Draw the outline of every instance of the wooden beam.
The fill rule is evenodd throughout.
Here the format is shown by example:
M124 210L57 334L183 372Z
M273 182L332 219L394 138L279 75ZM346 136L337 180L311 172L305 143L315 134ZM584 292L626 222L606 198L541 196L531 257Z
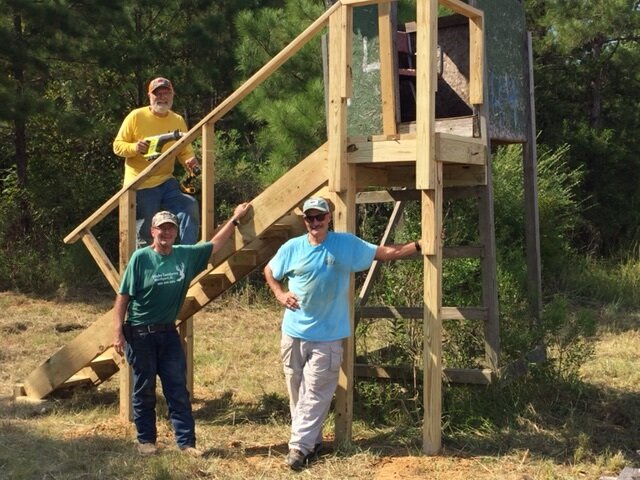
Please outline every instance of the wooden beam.
M347 32L348 18L343 18L351 14L345 7L335 11L329 20L329 109L327 113L328 137L328 184L331 192L340 192L346 189L348 180L348 175L346 157L347 108L346 85L347 80L345 71L348 52L346 36L351 39L352 31Z
M443 247L443 258L482 258L484 255L484 248L481 246L453 246L449 247Z
M42 399L62 384L74 374L90 363L91 360L111 346L113 334L113 310L111 310L87 328L33 371L24 381L25 392L29 397Z
M98 242L91 232L87 231L82 237L83 242L114 291L118 292L120 280L119 275L115 268Z
M125 270L131 256L135 250L137 242L136 227L136 190L127 190L120 198L119 205L119 267L121 276L124 275ZM131 421L133 418L132 395L133 389L133 373L131 368L123 356L121 363L117 363L120 369L119 382L119 415L124 420Z
M441 313L442 297L442 214L443 194L442 185L443 165L439 162L434 162L435 167L434 189L422 191L422 251L424 255L424 316L423 329L424 335L423 358L424 369L423 390L424 413L423 430L423 451L427 454L437 454L441 448L442 426L442 321Z
M395 230L404 210L404 202L399 201L394 203L394 207L388 221L388 222L379 245L387 245L390 241L392 234ZM358 305L364 305L367 303L372 284L380 268L381 261L374 260L368 271L364 282L358 295Z
M527 42L526 46L528 62L526 76L528 88L527 117L526 135L527 140L523 148L524 202L527 269L527 290L530 309L535 319L541 321L542 307L541 253L540 242L538 192L537 149L534 84L532 43L531 32L527 32Z
M483 15L482 11L469 5L465 3L460 0L438 0L439 4L453 11L454 12L469 18L473 18L478 17Z
M215 132L213 123L207 123L202 128L202 180L201 203L201 237L202 241L207 241L212 238L215 228Z
M437 87L437 4L436 0L426 0L417 2L416 65L416 140L416 189L436 189L435 141L434 137L435 129L435 94Z
M395 73L397 70L397 58L393 47L395 31L393 29L394 24L391 12L391 3L378 3L378 25L380 53L380 78L383 133L387 135L397 134L397 122L398 118L397 105L397 76Z
M467 138L445 133L435 133L435 150L436 160L445 163L455 163L469 165L486 165L486 152L487 148L484 140L475 138Z
M355 364L355 375L358 377L365 377L395 381L408 381L414 379L414 369L409 366L376 365L366 364ZM487 369L474 369L444 368L442 373L445 380L452 383L476 384L487 385L491 383L495 377L494 371ZM418 370L418 374L422 374L422 371Z
M340 372L335 398L335 438L337 443L350 443L352 436L353 406L354 369L355 357L355 318L354 314L355 276L351 273L348 296L350 335L344 342L343 360ZM343 192L333 193L332 198L334 205L333 222L335 231L355 233L356 221L356 206L355 202L356 188L356 167L352 165L347 165L348 181Z
M484 23L484 16L481 14L469 19L469 100L472 105L478 105L483 103L484 99L484 33L483 29Z
M349 142L348 155L348 163L370 163L415 162L418 155L417 150L418 140L411 135L404 135L392 140ZM485 140L443 133L434 133L435 142L434 147L435 159L444 163L454 163L468 165L486 165L486 145Z

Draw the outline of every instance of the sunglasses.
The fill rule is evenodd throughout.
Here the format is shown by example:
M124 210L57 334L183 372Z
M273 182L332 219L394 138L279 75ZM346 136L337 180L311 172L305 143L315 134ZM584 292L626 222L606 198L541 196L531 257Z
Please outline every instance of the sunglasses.
M327 215L327 213L319 213L321 214L311 215L306 215L303 217L306 222L310 223L315 220L319 222L325 221L324 220Z

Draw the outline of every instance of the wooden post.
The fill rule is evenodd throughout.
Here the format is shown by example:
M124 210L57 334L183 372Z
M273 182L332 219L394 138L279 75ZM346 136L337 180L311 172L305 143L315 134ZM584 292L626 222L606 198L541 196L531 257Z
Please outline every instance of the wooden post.
M531 32L527 32L527 48L528 68L525 77L528 81L529 96L527 106L527 140L523 150L524 198L527 268L529 305L534 318L540 322L542 309L541 261L539 223L537 175L537 156L534 86Z
M427 454L437 454L441 447L441 422L442 358L441 280L442 258L441 231L442 231L443 167L441 162L436 161L435 116L435 94L437 87L437 0L423 0L417 2L417 17L416 100L416 188L422 190L422 240L424 260L424 345L423 349L424 363L423 396L425 415L423 422L423 451Z
M355 291L354 275L352 273L350 281L349 294L349 318L351 335L344 342L344 354L335 399L335 437L337 444L349 443L352 437L353 403L355 350L355 326L353 302ZM347 169L348 175L348 182L344 192L333 194L333 201L335 208L333 214L333 222L335 231L341 231L355 233L356 215L356 205L355 201L356 189L356 170L354 165L349 165Z
M442 176L443 166L441 162L435 162L435 188L422 191L422 240L424 259L424 319L423 323L424 343L423 349L424 363L423 394L424 409L423 430L423 452L430 455L437 454L441 448L442 376L442 319L441 314L442 294L441 290L442 254L442 243L441 239L442 223L442 207L443 193Z
M333 220L335 231L355 232L355 167L347 163L346 141L347 135L347 100L351 95L352 82L351 71L352 45L352 7L343 6L332 15L329 22L329 72L330 112L328 138L328 174L330 191L337 192L333 197L334 207ZM347 443L351 441L352 431L353 399L353 384L355 345L353 337L354 317L353 307L354 289L354 278L352 274L349 295L349 318L352 336L345 340L343 361L336 393L335 413L335 438L337 443Z
M215 132L213 123L208 123L202 126L202 183L201 206L201 237L202 241L207 241L212 238L215 227L215 199L214 195L215 173Z
M396 95L397 87L397 61L394 48L395 36L391 13L391 3L387 2L382 2L378 4L378 22L380 53L380 74L383 130L384 135L395 135L397 132L397 99Z
M348 182L348 176L346 156L347 126L347 100L351 93L351 62L352 40L352 7L344 6L334 11L329 20L329 92L328 131L328 157L329 189L333 192L340 192L345 190Z
M129 260L136 248L136 190L128 190L120 197L119 204L119 246L120 260L119 264L120 278L123 275ZM131 368L123 355L119 365L120 373L120 414L121 418L131 421L133 419L132 402L132 391L133 377Z
M434 189L436 184L435 155L435 94L437 87L437 0L421 0L417 2L416 63L416 189Z

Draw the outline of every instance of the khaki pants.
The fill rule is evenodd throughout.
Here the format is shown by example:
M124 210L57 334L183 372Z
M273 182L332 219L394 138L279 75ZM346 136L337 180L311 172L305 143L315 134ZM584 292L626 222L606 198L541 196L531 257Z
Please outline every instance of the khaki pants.
M281 341L281 355L289 397L292 421L289 448L296 448L306 455L312 452L317 444L322 444L322 427L329 410L331 402L337 386L339 373L343 354L343 339L329 342L314 342L293 338L283 334Z

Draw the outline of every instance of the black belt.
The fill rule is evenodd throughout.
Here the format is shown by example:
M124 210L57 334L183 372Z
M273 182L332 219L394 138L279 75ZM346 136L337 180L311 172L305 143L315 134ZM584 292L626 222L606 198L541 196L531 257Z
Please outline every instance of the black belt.
M162 332L175 331L176 327L175 324L148 324L146 325L137 325L129 327L133 333L155 333Z

